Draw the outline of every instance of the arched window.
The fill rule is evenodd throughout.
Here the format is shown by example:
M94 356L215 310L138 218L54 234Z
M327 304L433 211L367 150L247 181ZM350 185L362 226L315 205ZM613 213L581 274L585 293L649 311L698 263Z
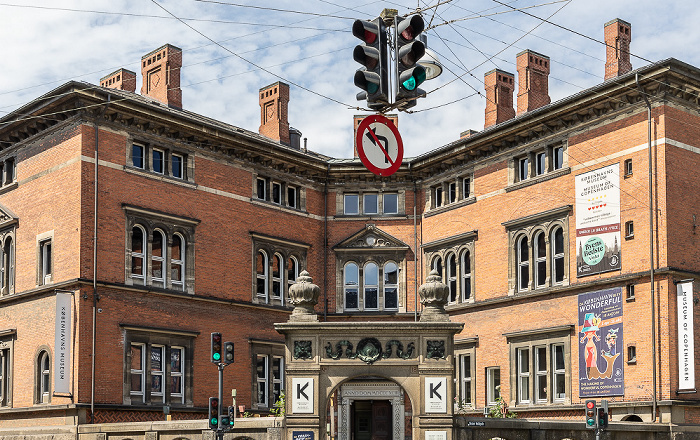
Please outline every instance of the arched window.
M151 261L151 277L154 284L159 284L164 286L164 277L165 279L164 268L165 256L166 254L165 249L166 243L163 232L160 230L156 229L153 234Z
M171 281L173 288L180 290L184 290L185 257L185 241L180 234L174 234L173 237L171 251Z
M387 262L384 266L384 287L383 285L384 293L384 309L398 309L398 266L393 262Z
M457 300L457 267L456 258L455 254L450 253L446 258L446 279L449 290L448 303L455 303Z
M145 271L144 267L145 257L145 239L146 235L144 229L139 225L137 225L132 228L131 253L131 277L145 280Z
M442 262L442 258L438 256L434 258L431 266L431 270L436 270L438 274L443 280L444 281L443 267Z
M295 283L299 275L299 264L297 258L291 255L287 261L287 297L290 286Z
M14 293L15 265L15 250L13 241L13 237L8 237L5 242L4 251L7 261L5 275L5 284L7 293Z
M282 256L278 254L274 254L272 262L272 298L280 299L282 295L283 271L284 266Z
M50 358L47 350L42 350L39 354L37 360L37 372L36 377L37 381L36 386L36 403L50 403Z
M538 232L535 236L534 240L535 268L535 288L546 287L547 270L546 266L547 264L547 250L545 236L545 232Z
M364 285L364 310L378 310L378 268L377 264L370 262L365 265L363 277Z
M263 250L259 250L257 255L256 264L257 296L263 298L266 303L268 300L268 256Z
M356 263L349 263L345 265L344 274L344 287L345 309L350 310L355 310L359 309L358 289L359 287L359 269Z
M462 297L462 301L467 301L471 299L471 256L469 250L465 250L461 256L460 268L461 266L461 281Z
M527 237L523 235L516 242L516 249L515 249L517 260L517 287L519 291L524 291L528 290L529 284L529 250Z
M552 277L553 283L561 283L564 279L564 242L563 227L558 227L553 230L550 243L551 247L552 263Z

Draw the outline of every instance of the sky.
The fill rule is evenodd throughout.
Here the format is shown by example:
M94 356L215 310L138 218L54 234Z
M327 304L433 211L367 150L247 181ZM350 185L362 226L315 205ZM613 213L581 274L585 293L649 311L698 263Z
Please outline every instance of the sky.
M137 93L141 86L140 57L167 43L183 48L182 90L183 108L255 132L261 123L257 90L280 80L290 85L289 123L308 139L308 149L336 158L353 157L353 115L367 114L364 101L357 101L353 75L360 65L352 59L353 48L361 42L350 33L354 19L374 19L387 7L404 16L420 11L426 23L429 48L437 54L444 68L443 74L420 85L427 93L409 113L400 112L398 126L405 147L404 157L415 157L459 139L461 131L483 129L485 102L483 75L495 67L515 74L516 54L527 48L550 57L549 94L553 102L603 82L605 55L603 24L617 17L632 24L631 62L634 69L672 57L700 67L700 10L694 0L659 1L643 0L393 0L384 2L365 0L0 0L0 117L73 79L99 85L99 79L121 67L137 72Z

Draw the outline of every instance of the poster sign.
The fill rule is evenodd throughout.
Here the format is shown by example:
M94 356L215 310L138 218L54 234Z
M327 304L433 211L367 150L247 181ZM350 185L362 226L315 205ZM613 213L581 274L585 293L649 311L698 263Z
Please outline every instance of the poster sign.
M292 413L297 414L314 414L314 378L292 378Z
M314 432L312 431L292 431L292 439L295 440L314 440Z
M425 377L425 409L426 413L447 413L447 379L443 377Z
M579 396L586 397L620 396L624 394L624 387L623 324L622 287L586 293L578 295L579 367Z
M620 214L619 163L578 175L575 182L576 220L577 277L580 277L621 269Z
M447 432L445 431L426 431L425 434L425 440L447 440Z
M54 393L70 393L70 369L71 343L72 339L71 335L72 327L71 311L72 293L56 293L56 300L55 323L55 348L54 371Z
M694 343L693 308L693 281L682 282L677 284L677 306L678 328L678 351L679 391L695 391L695 373L694 364L695 360Z

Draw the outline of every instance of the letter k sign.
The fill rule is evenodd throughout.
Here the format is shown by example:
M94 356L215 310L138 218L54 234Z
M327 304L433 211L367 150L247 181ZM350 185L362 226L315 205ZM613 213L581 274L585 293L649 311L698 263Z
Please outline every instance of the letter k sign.
M308 377L296 377L292 379L292 413L297 414L314 414L314 378Z
M425 393L424 395L426 412L431 413L447 413L447 401L446 397L448 393L447 386L447 378L443 377L425 377Z

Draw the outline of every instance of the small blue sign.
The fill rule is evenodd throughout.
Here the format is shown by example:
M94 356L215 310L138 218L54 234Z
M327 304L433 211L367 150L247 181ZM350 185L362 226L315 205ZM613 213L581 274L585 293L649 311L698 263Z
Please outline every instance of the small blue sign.
M314 440L314 432L312 431L294 431L293 430L292 435L293 440Z

